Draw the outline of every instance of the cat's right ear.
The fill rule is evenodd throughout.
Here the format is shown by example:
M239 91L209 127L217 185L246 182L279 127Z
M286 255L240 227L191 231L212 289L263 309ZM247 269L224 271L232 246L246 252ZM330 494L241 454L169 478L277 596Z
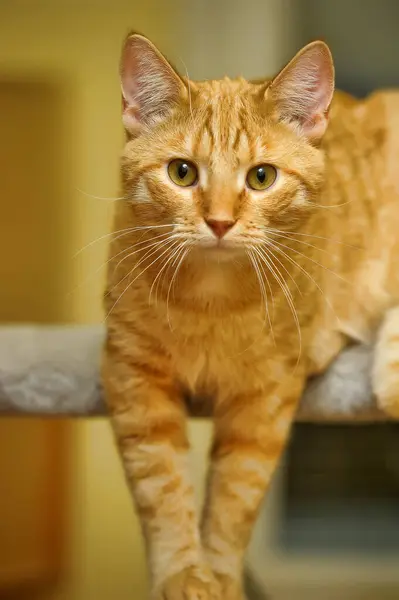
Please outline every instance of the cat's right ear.
M328 113L334 90L334 66L330 50L324 42L316 41L305 46L271 82L267 90L267 97L271 97L275 104L279 118L299 129L310 141L318 142L324 134L328 121Z
M122 95L123 121L126 130L132 135L137 135L143 127L148 127L162 120L172 109L175 104L184 96L186 89L183 81L164 57L148 39L138 34L130 34L126 39L123 46L120 67Z

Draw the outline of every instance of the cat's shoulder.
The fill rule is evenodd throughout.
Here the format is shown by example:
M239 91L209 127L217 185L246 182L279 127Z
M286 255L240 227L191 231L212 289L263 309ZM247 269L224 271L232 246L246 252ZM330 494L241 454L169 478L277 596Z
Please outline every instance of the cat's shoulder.
M341 147L344 140L346 148L351 148L355 145L358 150L363 149L368 155L372 149L386 152L391 146L392 140L397 148L399 141L399 88L397 89L385 89L377 90L363 98L358 98L340 90L336 90L330 110L330 124L324 142L326 149L330 149L338 143Z
M340 90L335 91L331 109L332 113L336 116L351 113L360 117L371 118L372 121L382 117L388 117L391 113L399 115L399 88L379 89L362 98L358 98L344 91Z

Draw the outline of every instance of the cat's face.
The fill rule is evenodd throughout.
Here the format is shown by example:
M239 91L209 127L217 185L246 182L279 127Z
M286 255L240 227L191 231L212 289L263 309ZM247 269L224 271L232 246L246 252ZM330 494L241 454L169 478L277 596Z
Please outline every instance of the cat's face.
M265 244L271 232L281 229L291 230L307 216L322 180L323 170L323 157L318 144L326 128L327 114L333 91L333 70L330 53L325 45L317 42L306 47L272 82L254 84L241 79L204 82L189 82L181 79L147 39L133 34L126 42L122 59L122 85L124 100L124 124L130 135L123 157L124 194L131 200L137 226L154 226L154 235L159 234L160 227L170 225L175 236L186 243L194 253L228 259L259 245Z

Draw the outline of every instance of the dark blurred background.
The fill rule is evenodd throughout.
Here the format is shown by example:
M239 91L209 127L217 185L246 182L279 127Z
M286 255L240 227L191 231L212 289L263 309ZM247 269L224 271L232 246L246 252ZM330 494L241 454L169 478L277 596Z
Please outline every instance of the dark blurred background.
M399 3L394 0L329 0L321 2L317 0L300 0L293 3L297 6L300 29L299 39L303 42L316 38L321 38L328 42L332 50L336 66L337 86L357 96L363 96L377 88L397 86L399 82L398 55L399 51L397 31L399 20Z
M122 39L131 28L150 36L182 72L195 79L240 75L250 78L273 75L304 43L319 37L329 42L336 62L338 86L360 97L378 87L399 85L399 2L395 0L112 0L0 0L0 191L1 213L0 258L0 319L3 323L32 322L94 323L102 320L101 302L107 241L100 238L108 231L115 197L118 193L118 156L124 139L120 119L119 55ZM126 600L146 598L146 570L139 526L135 518L107 423L101 420L70 422L1 419L0 428L0 600ZM398 433L395 427L312 427L298 426L292 444L256 530L250 553L251 567L262 585L266 580L275 600L337 600L386 600L399 598L399 544ZM193 447L193 469L200 501L210 425L199 421L190 425ZM75 258L76 251L90 245Z

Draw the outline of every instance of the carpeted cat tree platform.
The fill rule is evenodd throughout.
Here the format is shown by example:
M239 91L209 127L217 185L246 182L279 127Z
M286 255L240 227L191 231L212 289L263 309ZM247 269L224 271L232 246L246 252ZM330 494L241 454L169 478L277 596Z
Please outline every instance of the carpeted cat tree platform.
M25 325L0 327L0 415L63 416L100 416L106 414L99 375L100 354L105 331L103 326L50 326ZM387 420L386 416L377 409L371 390L370 375L373 347L358 344L343 351L325 374L309 382L296 419L303 422L359 423ZM249 565L244 572L245 588L249 600L266 600L266 594Z
M105 411L99 375L99 363L101 348L105 332L103 326L48 326L25 325L0 327L0 414L8 414L73 416L104 415ZM303 422L345 422L349 423L379 421L387 419L377 408L371 391L370 372L372 357L372 346L355 345L343 351L325 374L309 382L296 419Z

